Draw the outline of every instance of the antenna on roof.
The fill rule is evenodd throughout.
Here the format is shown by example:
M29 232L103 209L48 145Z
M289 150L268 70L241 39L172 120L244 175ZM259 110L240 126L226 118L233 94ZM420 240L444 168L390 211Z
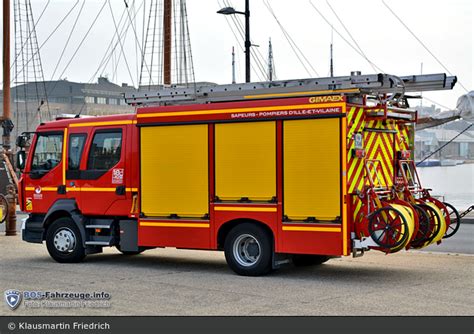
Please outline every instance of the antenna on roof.
M269 38L269 42L268 66L268 81L273 81L274 67L273 56L273 52L272 47L271 38Z
M331 35L330 52L330 77L333 77L334 75L333 58L333 28L331 25Z
M234 84L236 83L236 79L235 62L235 51L233 46L232 48L232 84Z

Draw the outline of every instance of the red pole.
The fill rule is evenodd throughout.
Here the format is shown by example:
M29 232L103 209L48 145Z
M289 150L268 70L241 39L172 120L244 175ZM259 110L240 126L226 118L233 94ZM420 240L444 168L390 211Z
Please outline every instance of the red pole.
M172 31L172 0L164 0L163 22L164 30L163 28L164 51L163 65L164 83L166 85L171 85L171 53Z
M10 95L11 97L10 88L10 4L9 0L3 0L3 119L10 119ZM5 147L5 138L3 138L4 142Z

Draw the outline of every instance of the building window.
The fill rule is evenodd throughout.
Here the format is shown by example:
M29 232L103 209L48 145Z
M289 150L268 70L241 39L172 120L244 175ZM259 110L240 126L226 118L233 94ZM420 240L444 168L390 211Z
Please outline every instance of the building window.
M107 102L105 97L97 97L97 104L106 104Z
M85 102L87 103L91 103L91 104L95 103L95 98L90 96L86 96L85 98Z
M117 103L117 99L115 98L111 98L107 99L109 100L108 104L112 105L116 105Z
M124 99L120 99L120 103L118 104L123 105L127 105L127 104Z

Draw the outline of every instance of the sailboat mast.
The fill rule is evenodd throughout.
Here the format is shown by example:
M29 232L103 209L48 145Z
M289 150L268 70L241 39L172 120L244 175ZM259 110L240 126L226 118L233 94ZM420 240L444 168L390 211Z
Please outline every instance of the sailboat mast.
M164 85L171 85L171 62L172 28L172 0L164 0L163 21L163 39L164 43L163 64Z
M3 0L3 120L10 120L11 116L10 109L10 99L11 95L10 88L10 0ZM4 133L3 140L3 146L7 151L10 147L10 135L6 136L6 133Z

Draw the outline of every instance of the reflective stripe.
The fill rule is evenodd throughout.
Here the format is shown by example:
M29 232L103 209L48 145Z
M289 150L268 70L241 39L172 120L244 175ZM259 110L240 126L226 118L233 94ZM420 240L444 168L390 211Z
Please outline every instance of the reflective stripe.
M222 207L216 206L215 208L214 206L214 211L239 211L258 212L277 212L277 208L273 207L268 208L260 207Z
M57 187L41 187L41 191L57 191ZM28 191L33 191L37 188L33 187L25 187L25 190Z
M109 192L116 191L116 188L85 188L67 187L66 190L69 191L73 191L100 192ZM57 187L41 187L41 191L57 191ZM126 188L127 193L128 192L137 192L139 188ZM25 187L26 192L27 191L34 191L36 187Z
M96 122L76 123L72 123L68 126L73 127L79 127L94 126L98 126L117 125L121 125L136 124L136 120L125 120L121 121L110 121Z
M293 226L283 226L282 229L284 231L304 231L323 232L341 232L341 228L339 227L313 227Z
M211 224L193 223L173 223L153 222L140 222L140 226L157 227L181 227L202 228L209 228Z
M299 105L279 106L259 107L243 108L221 109L209 110L185 111L173 112L151 113L138 114L137 117L140 118L161 117L178 116L186 116L222 114L233 113L257 112L264 111L288 110L307 109L319 108L336 107L340 107L344 108L345 103L327 103L323 104L307 104ZM344 112L344 109L341 111Z

